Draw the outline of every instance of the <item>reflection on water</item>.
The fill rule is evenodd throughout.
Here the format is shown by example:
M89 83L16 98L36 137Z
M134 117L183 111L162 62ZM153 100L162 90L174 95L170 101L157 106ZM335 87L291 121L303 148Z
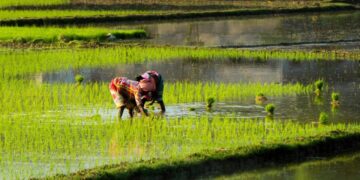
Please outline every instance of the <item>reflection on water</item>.
M128 26L119 26L115 28L145 28L152 38L151 43L160 44L200 46L220 46L251 45L273 44L286 43L311 42L333 41L342 40L360 40L360 12L354 12L330 13L291 15L250 17L250 16L233 19L224 19L177 22L144 24L138 23ZM109 27L114 27L114 24L110 24Z
M218 179L264 179L268 180L287 179L312 180L325 179L329 180L346 179L359 179L360 175L360 170L359 172L360 164L360 153L356 153L348 155L336 157L331 159L327 159L307 162L296 165L292 165L284 167L272 168L257 170L249 172L242 173L230 176L226 176L218 177Z

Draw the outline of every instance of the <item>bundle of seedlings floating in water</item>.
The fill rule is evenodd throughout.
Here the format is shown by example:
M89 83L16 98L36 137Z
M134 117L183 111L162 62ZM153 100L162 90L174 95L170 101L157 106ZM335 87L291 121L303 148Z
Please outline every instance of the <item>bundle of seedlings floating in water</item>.
M266 100L267 102L267 99L263 93L258 93L255 98L256 105L257 104L263 104Z
M319 123L324 125L329 123L328 116L328 114L324 112L321 112L319 116Z
M215 102L215 98L211 97L209 97L208 99L207 97L207 101L206 108L209 112L210 111L212 110L213 104Z
M331 96L332 99L331 104L333 108L336 108L340 105L339 100L339 93L333 92Z
M315 86L316 90L315 88L315 94L318 96L320 96L322 92L324 84L324 81L322 80L318 80L315 82Z
M82 81L83 83L84 77L82 75L78 74L75 76L75 79L77 86L81 85Z
M265 111L267 112L269 116L273 116L274 114L275 109L275 105L273 104L267 104L265 107Z

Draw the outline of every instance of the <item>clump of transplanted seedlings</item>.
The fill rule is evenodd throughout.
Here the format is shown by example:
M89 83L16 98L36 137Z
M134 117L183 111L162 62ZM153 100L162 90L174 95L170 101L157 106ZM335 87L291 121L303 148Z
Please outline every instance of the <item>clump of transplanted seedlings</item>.
M320 96L322 92L324 84L324 81L322 80L317 80L315 83L315 94L318 96Z
M78 74L75 76L75 80L77 84L78 85L79 85L83 82L84 78L82 75Z
M328 117L329 118L327 113L323 112L321 112L319 116L319 123L324 125L329 123Z
M268 114L270 116L274 115L275 107L275 105L273 104L268 104L265 106L265 110Z
M257 104L263 104L266 100L267 102L267 100L266 96L262 93L258 93L255 98L256 105Z
M213 104L215 102L215 98L211 97L209 97L209 99L208 97L206 101L207 105L206 103L206 108L208 111L212 110Z
M188 110L190 111L194 111L197 110L193 107L189 107Z
M339 93L333 92L331 96L332 100L331 105L332 103L332 107L336 108L337 107L340 105L339 100Z

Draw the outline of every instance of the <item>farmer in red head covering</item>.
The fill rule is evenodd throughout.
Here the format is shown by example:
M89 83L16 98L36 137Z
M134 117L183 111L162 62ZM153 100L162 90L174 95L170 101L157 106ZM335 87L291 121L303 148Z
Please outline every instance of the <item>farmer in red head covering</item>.
M161 112L164 113L165 113L166 110L165 107L162 97L163 97L163 94L164 84L162 76L158 72L151 70L152 71L147 71L143 74L136 77L136 79L139 83L142 89L146 92L149 92L142 95L145 97L143 97L144 99L152 101L153 104L156 100L158 102L161 108ZM146 85L144 84L148 85L146 88L141 86L143 86L143 84ZM151 86L148 84L152 84Z
M142 99L143 93L139 85L139 82L130 80L125 77L116 77L110 82L109 87L112 97L116 106L119 110L119 117L121 118L122 115L125 108L128 108L130 116L133 117L133 110L135 109L147 116L147 113L145 109L144 110L144 105L145 99Z

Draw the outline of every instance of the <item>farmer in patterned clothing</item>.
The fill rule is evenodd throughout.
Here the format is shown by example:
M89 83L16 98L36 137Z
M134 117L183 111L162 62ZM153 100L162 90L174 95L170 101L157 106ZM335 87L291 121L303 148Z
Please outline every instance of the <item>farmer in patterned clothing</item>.
M124 110L126 107L129 111L130 118L131 117L133 117L134 112L134 109L141 113L142 114L147 116L148 115L145 109L144 108L144 104L146 100L146 96L144 95L148 92L143 91L140 87L140 84L145 89L151 90L155 89L151 83L138 83L140 82L130 80L125 77L116 77L110 82L109 87L112 97L116 106L119 110L119 118L121 118Z
M161 108L161 112L164 114L166 110L165 107L165 105L163 101L163 94L164 84L162 76L158 72L151 70L152 71L147 71L141 75L137 76L136 79L140 84L145 83L147 84L150 83L155 85L155 88L151 87L153 86L150 87L154 89L149 89L151 88L146 89L147 94L146 95L145 93L143 98L149 101L153 101L152 102L151 104L155 102L156 101L158 102Z

